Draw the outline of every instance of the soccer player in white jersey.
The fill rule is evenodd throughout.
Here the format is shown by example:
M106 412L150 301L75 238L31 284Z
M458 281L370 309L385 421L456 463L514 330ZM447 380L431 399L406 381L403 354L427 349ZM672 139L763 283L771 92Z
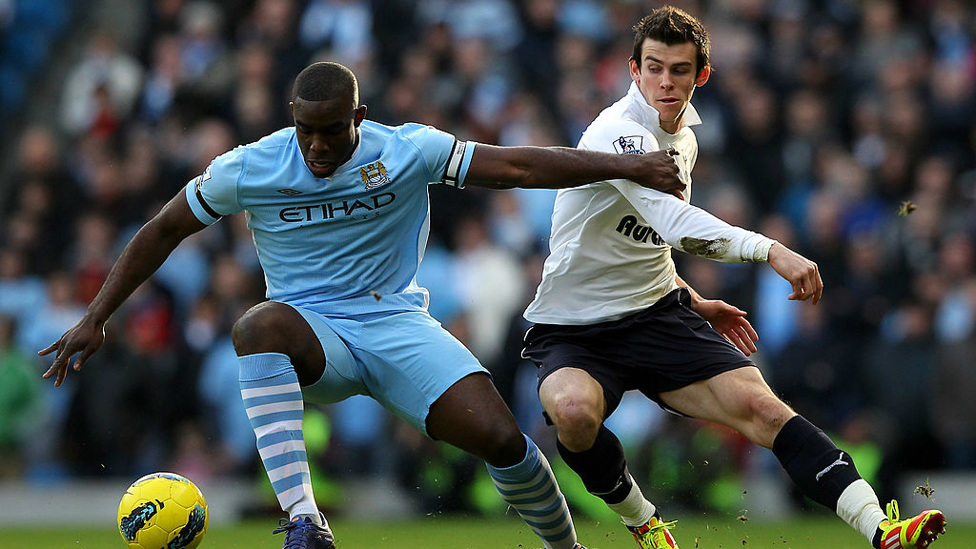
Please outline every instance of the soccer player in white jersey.
M484 459L499 491L549 549L579 548L572 519L546 459L533 442L523 434L476 358L427 313L428 294L414 279L426 245L429 215L427 185L439 183L457 186L556 188L621 177L670 192L683 188L673 161L666 153L622 162L617 155L569 148L499 147L462 141L432 127L413 124L391 127L365 120L367 108L359 103L358 84L352 71L336 63L314 63L297 75L291 105L295 125L219 156L141 228L125 248L82 319L39 355L57 354L44 376L61 385L70 367L78 371L103 343L105 323L130 294L151 276L183 239L226 216L245 211L266 280L268 300L247 311L234 325L232 337L240 362L240 386L261 459L287 518L275 532L285 534L285 548L328 549L334 547L334 535L316 505L310 481L303 434L303 396L313 402L334 402L355 394L369 395L420 431Z
M691 196L691 172L697 157L697 142L691 127L701 122L690 101L695 89L710 78L708 35L699 21L681 10L668 6L653 11L635 26L635 43L629 66L633 82L627 95L601 113L583 134L578 148L637 155L673 148L686 189L680 199L621 180L609 180L557 192L549 253L534 301L528 306L524 317L535 324L526 332L524 354L538 365L539 396L548 419L556 426L559 453L581 478L588 491L603 499L622 519L642 549L678 547L669 530L672 526L644 496L628 471L621 443L602 423L616 409L624 392L637 389L669 411L730 426L774 454L805 495L833 510L879 549L925 547L944 530L945 516L934 509L900 521L895 501L883 512L873 489L859 475L849 455L839 449L826 435L774 395L748 356L755 351L758 337L742 311L719 300L704 300L676 275L671 248L725 262L766 261L793 286L789 299L819 301L824 287L815 264L769 238L727 224L685 203Z

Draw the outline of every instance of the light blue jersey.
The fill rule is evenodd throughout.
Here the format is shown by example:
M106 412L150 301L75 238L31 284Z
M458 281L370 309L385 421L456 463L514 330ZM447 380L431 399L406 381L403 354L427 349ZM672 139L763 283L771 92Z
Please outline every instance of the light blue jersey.
M293 127L282 129L256 142L235 149L216 158L203 174L186 186L186 197L197 219L208 225L227 215L245 211L266 280L268 298L328 314L348 315L405 310L426 310L429 296L416 282L415 275L425 249L429 228L428 184L441 183L462 187L475 145L429 126L414 124L392 127L365 120L360 127L360 141L350 159L329 178L315 178L306 167Z

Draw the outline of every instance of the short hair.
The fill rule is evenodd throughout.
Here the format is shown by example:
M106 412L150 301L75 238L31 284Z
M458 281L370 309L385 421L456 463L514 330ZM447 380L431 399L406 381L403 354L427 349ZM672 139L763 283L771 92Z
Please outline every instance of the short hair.
M671 6L664 6L654 10L648 15L644 17L633 28L635 35L632 58L640 64L642 47L645 39L657 40L669 46L689 42L695 45L697 51L696 62L696 74L700 74L702 70L709 65L710 47L710 40L704 25L695 17L677 7Z
M292 101L298 98L308 101L324 101L334 99L348 94L352 97L354 105L358 106L359 98L358 82L353 72L342 64L331 62L317 62L310 65L300 72L294 83L292 93Z

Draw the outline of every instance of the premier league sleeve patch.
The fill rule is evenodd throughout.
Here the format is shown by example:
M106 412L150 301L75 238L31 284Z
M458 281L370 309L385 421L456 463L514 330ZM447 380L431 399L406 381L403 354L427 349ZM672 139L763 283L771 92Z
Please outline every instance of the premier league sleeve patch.
M195 187L198 192L202 189L203 183L211 179L212 175L212 162L205 170L202 175L199 176L194 179Z
M643 146L644 137L640 135L631 135L627 136L621 136L613 141L613 146L618 154L644 154L645 152Z
M211 163L200 176L197 177L192 181L194 189L194 196L204 212L212 218L210 222L214 222L222 217L208 202L203 195L203 191L204 183L212 178L212 170L213 164Z

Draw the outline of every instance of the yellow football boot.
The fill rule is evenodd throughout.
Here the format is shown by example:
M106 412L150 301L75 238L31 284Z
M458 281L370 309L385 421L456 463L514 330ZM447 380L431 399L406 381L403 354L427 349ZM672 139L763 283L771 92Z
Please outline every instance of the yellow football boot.
M887 506L887 512L888 520L882 522L879 527L882 531L880 549L918 549L927 548L941 534L945 532L946 521L943 513L938 510L926 510L911 518L900 520L897 501L893 500Z
M669 530L675 527L676 521L664 522L655 516L643 525L635 527L627 526L628 530L632 533L636 542L641 549L678 549L677 543Z

